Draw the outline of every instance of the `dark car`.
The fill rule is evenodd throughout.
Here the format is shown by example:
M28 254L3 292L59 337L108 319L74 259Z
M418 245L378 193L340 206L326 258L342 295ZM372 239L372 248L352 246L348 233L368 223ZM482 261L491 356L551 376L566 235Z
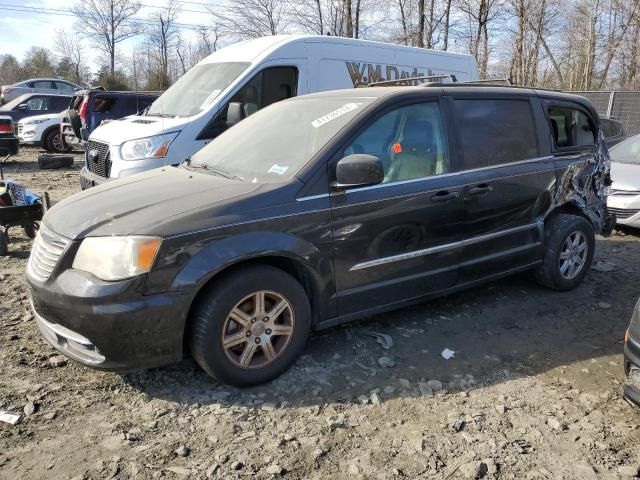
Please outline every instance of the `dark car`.
M66 142L70 145L81 146L93 131L104 122L137 114L149 107L160 94L159 92L106 91L102 86L96 88L77 91L61 125L61 130Z
M68 95L46 94L35 93L23 95L15 99L0 107L0 115L11 116L15 124L21 119L32 116L50 113L58 113L68 108L72 96Z
M612 147L627 138L624 128L623 124L618 120L612 117L601 116L601 122L602 128L605 138L608 147Z
M181 166L161 168L101 185L63 200L47 213L33 248L27 270L36 320L47 341L70 358L97 368L124 370L175 362L189 352L204 370L226 383L243 386L268 381L286 370L303 350L311 329L320 329L429 299L529 269L541 283L555 290L575 289L589 272L595 249L594 234L611 232L612 222L604 207L609 184L607 148L599 139L600 119L588 100L577 96L514 87L444 86L401 87L325 92L279 102L256 113L222 134Z
M16 155L19 150L19 141L16 135L13 121L11 117L7 116L0 116L0 157L3 157L7 155Z
M640 406L640 300L634 308L629 327L625 334L624 353L624 369L627 381L623 388L624 397L637 406Z

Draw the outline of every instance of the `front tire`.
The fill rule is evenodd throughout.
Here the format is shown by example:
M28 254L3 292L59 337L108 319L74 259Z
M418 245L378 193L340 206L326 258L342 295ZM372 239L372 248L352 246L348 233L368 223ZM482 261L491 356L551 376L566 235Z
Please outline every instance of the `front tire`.
M206 289L193 311L189 336L190 349L195 360L207 373L224 383L240 387L252 386L272 380L289 368L304 349L311 329L311 310L306 292L297 280L282 270L267 265L257 265L242 268L226 276Z
M544 263L536 269L535 274L536 280L544 286L561 291L571 290L577 287L584 279L591 267L595 249L595 236L592 224L586 219L579 216L567 214L559 214L547 222L545 226L545 254Z
M46 133L44 143L44 147L47 151L55 153L65 153L70 151L70 147L66 143L63 136L60 132L59 128L55 128Z

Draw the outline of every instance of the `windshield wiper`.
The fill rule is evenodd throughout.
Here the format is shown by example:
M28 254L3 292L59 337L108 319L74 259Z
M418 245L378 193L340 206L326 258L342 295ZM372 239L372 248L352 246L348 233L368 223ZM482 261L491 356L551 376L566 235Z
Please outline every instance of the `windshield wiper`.
M243 178L239 176L226 171L215 167L211 167L205 164L192 164L189 158L186 162L187 168L192 169L201 169L227 179L231 179L244 180Z

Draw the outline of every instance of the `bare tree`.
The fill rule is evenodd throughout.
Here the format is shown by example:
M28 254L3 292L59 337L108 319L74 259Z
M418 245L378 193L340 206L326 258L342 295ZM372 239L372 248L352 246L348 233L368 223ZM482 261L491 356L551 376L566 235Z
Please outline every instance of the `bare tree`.
M79 20L77 24L78 29L100 49L110 56L110 74L115 75L116 48L119 43L140 33L140 25L135 19L135 15L140 11L141 5L133 0L79 0L72 10Z
M489 25L501 17L504 11L504 0L456 0L456 6L460 13L464 16L467 30L466 35L468 43L469 51L476 59L478 66L480 76L484 78L487 74L487 68L489 61L489 35L488 33Z
M178 39L178 29L176 23L177 16L179 11L175 0L172 0L168 3L166 8L157 13L151 18L155 23L151 26L147 28L145 33L149 44L153 51L158 68L158 73L159 87L162 88L164 84L170 83L169 72L169 64L172 56L175 51L176 43Z
M73 81L79 85L85 84L87 77L87 68L83 45L80 38L68 31L63 29L57 29L56 36L54 44L56 53L61 57L69 62L72 68L74 76Z
M210 12L219 19L220 23L230 36L236 36L242 38L256 38L267 35L275 35L283 32L286 28L285 21L285 4L284 0L230 0L224 13L220 13L216 10L210 8Z
M345 35L345 28L346 24L344 3L334 0L298 0L300 1L290 3L289 13L299 27L305 32L313 34L323 35L327 34L337 36L341 36Z

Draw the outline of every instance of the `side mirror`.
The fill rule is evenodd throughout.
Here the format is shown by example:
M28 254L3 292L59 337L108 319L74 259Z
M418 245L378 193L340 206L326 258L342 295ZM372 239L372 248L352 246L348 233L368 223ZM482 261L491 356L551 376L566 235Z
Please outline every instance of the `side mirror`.
M25 103L21 104L20 103L17 107L18 110L24 111L28 109L28 105Z
M231 127L236 124L240 122L244 117L243 104L239 102L231 102L228 106L226 124L227 127Z
M381 183L384 179L384 169L381 160L376 156L364 154L354 154L343 158L337 163L336 170L336 183L333 185L337 188L357 187L375 185Z

